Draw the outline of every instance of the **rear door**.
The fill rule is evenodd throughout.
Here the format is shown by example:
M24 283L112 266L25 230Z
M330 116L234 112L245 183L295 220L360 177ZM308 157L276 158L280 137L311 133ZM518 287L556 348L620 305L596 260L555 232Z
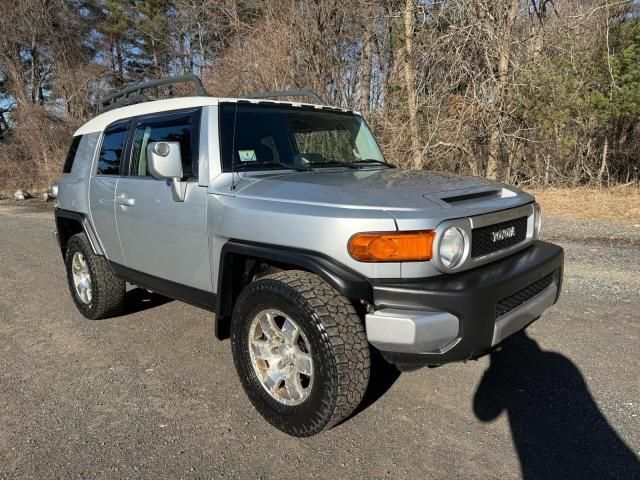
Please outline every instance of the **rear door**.
M153 277L149 286L159 279L207 292L212 292L211 271L208 243L207 220L207 187L198 185L199 128L201 108L139 117L133 123L128 156L123 177L118 181L115 198L116 222L124 258L124 264L127 268ZM149 143L160 141L180 142L184 179L188 183L185 202L177 202L173 198L169 181L156 179L150 176L147 161L146 148ZM178 286L167 283L164 288L174 289Z
M116 224L114 203L116 187L121 174L127 135L129 127L129 119L111 124L106 128L102 137L100 149L98 155L96 169L90 178L89 192L90 212L93 226L102 245L105 255L109 260L119 264L124 262L117 231Z

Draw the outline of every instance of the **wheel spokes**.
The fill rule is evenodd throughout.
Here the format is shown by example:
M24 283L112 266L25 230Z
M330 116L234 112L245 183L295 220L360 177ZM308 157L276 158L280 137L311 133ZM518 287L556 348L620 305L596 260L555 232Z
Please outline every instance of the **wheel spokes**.
M92 298L91 279L87 261L85 256L80 252L75 252L72 259L71 268L71 273L77 296L80 301L86 304L90 303Z
M72 270L74 275L79 275L82 271L79 259L79 255L74 255L73 259L72 260Z
M274 316L270 312L265 312L260 318L259 322L263 333L267 339L271 339L277 337L280 330L275 322Z
M270 366L263 381L264 384L268 391L274 394L279 389L282 382L285 378L281 370L279 370L274 366Z
M255 315L249 328L248 348L252 366L257 377L263 388L273 398L284 405L298 405L307 399L311 391L313 383L313 362L309 343L303 331L293 319L283 312L272 309L262 311Z
M253 351L254 356L257 358L267 360L271 357L270 347L267 341L260 340L253 340L251 343L251 347Z
M291 346L295 345L297 341L299 332L298 328L290 319L286 318L282 327L282 332L285 338L286 343Z
M296 401L302 399L305 393L304 388L301 383L299 374L294 369L290 375L285 379L285 388L291 400Z
M301 351L296 353L295 360L295 369L300 373L308 376L312 375L312 360L310 355Z

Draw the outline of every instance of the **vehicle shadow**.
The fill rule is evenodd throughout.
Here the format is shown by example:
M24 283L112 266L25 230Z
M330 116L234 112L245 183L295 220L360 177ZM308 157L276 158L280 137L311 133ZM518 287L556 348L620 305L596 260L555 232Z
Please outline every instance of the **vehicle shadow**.
M385 361L377 350L372 348L371 351L371 363L369 384L362 400L359 405L349 418L350 419L356 416L361 412L365 410L373 404L387 392L400 376L401 372L393 365Z
M476 391L474 401L474 412L481 421L487 422L495 419L504 411L508 416L514 444L520 460L523 479L640 478L640 460L611 427L590 393L588 386L578 368L567 358L559 353L542 350L536 342L521 331L504 342L503 346L490 355L490 366L486 371Z
M134 288L126 292L125 303L123 314L132 314L159 306L167 303L173 301L172 299L159 294L150 292L142 288Z

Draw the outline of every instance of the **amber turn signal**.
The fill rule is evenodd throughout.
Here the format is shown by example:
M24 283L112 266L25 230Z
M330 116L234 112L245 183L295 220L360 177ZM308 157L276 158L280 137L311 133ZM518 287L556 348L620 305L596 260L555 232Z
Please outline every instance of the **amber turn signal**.
M379 232L359 233L350 238L348 245L349 254L356 260L367 262L387 262L420 261L430 260L432 256L432 246L435 235L435 231L413 231L409 232L385 233Z

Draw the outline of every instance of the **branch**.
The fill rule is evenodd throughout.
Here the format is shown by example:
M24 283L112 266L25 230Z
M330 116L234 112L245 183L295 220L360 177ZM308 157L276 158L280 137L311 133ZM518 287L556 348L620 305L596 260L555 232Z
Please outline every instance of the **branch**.
M628 4L634 3L635 0L622 0L615 3L611 4L606 3L605 5L601 5L594 8L588 12L578 15L570 15L569 18L580 18L591 15L597 11L603 9L608 9L612 7Z

